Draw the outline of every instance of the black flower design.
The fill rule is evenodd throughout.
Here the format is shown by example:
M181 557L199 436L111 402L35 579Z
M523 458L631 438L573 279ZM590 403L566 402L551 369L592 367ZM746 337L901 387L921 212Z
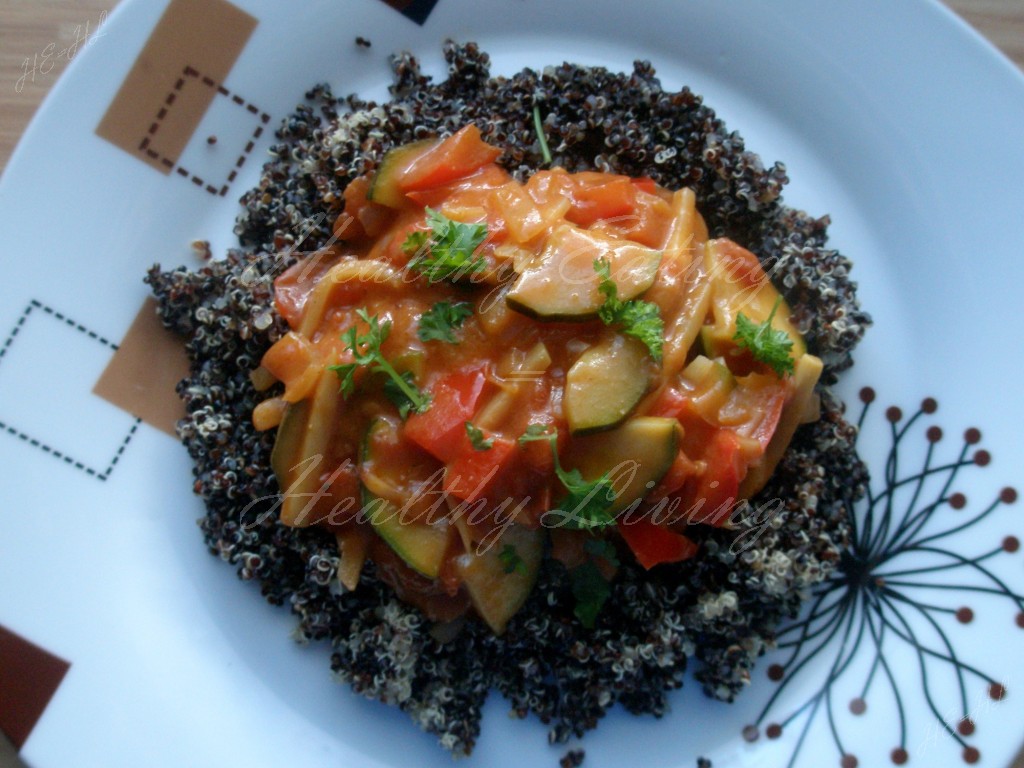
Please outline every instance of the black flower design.
M922 417L936 413L938 402L928 397L909 419L895 406L884 412L891 443L883 470L865 499L851 503L852 541L834 575L816 589L802 617L779 630L778 645L786 659L767 668L768 677L779 684L754 722L742 731L748 741L779 738L785 729L800 728L787 767L795 766L812 725L823 715L835 743L841 768L855 768L859 760L849 751L839 716L837 682L863 676L859 695L846 703L850 714L864 715L869 696L890 696L898 715L893 727L892 762L898 766L909 761L908 740L910 730L905 685L916 676L926 703L928 720L959 746L965 763L979 761L981 751L967 741L976 731L968 699L971 680L982 680L992 701L1006 697L1006 686L984 670L965 660L953 641L951 616L962 625L973 621L975 613L961 601L973 594L995 595L1017 604L1016 624L1024 629L1024 599L987 566L992 558L1017 552L1021 543L1013 535L975 555L965 553L978 539L962 534L1017 500L1017 492L1008 486L979 511L969 512L967 497L954 486L964 470L988 466L991 454L978 447L982 434L974 427L965 431L958 455L946 462L939 459L943 431L937 426L922 427ZM815 693L796 708L782 710L782 693L796 680L811 673L812 662L823 662L829 670ZM952 723L939 707L934 682L940 673L955 678L959 719ZM891 649L901 644L908 648L918 670L895 671ZM913 471L904 471L907 455L921 447L910 439L922 434L926 441L922 463ZM862 410L857 424L862 433L875 396L873 389L861 390Z

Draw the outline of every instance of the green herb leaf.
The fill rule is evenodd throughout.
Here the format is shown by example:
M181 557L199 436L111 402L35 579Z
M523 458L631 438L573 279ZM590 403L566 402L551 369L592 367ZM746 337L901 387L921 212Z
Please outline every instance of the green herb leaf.
M543 440L549 440L552 434L551 430L555 428L547 424L534 423L528 425L524 434L518 438L518 442L521 444ZM557 430L555 434L557 437Z
M416 254L429 249L430 237L426 231L413 231L406 239L402 245L403 252L411 256L415 256Z
M528 571L525 562L518 553L514 545L510 544L506 544L500 552L498 556L501 561L505 573L510 574L514 572L518 572L522 575L527 575Z
M341 364L328 366L328 370L333 371L338 377L340 381L340 390L346 400L354 393L354 377L355 371L359 366L353 362L348 364Z
M656 361L661 361L664 329L659 307L650 302L634 300L624 303L621 307L616 317L616 321L621 325L624 333L638 339L647 347L652 358Z
M383 391L386 397L398 408L400 416L403 420L407 418L410 412L416 410L416 405L403 389L397 385L395 380L388 378L383 385ZM401 377L410 388L415 388L414 377L411 371L406 371L401 374Z
M617 551L613 543L607 539L588 537L584 543L584 549L590 554L603 559L612 566L617 567L620 565Z
M614 322L614 311L620 303L617 297L617 284L612 280L610 270L610 261L606 258L596 258L593 263L594 269L600 279L599 290L605 297L605 303L599 310L599 315L606 324Z
M565 524L569 528L589 530L599 530L615 524L615 519L607 512L616 498L608 473L593 481L585 481L578 469L566 470L562 467L557 450L557 429L550 425L532 424L527 427L526 432L517 439L520 444L543 440L548 441L552 452L556 475L568 493L551 512L557 512L569 519Z
M493 438L485 438L483 431L467 420L465 426L466 431L472 445L475 450L480 451L490 450L493 446Z
M653 303L635 299L624 302L618 299L617 285L611 277L609 261L603 257L594 260L594 268L600 278L599 290L606 298L598 312L600 319L607 325L618 325L625 334L632 336L644 343L653 359L657 361L661 361L664 338L664 324L660 314L660 308Z
M409 411L424 412L430 405L430 396L418 390L414 384L411 374L400 375L384 357L381 351L381 346L390 334L391 321L381 323L377 315L370 316L364 307L356 312L357 316L369 326L367 332L359 335L355 326L349 328L340 336L346 345L346 350L352 353L354 362L329 366L332 371L339 377L343 396L347 399L354 393L354 373L357 368L366 367L370 372L386 374L390 379L389 383L393 388L390 394L387 384L384 392L395 402L398 394L404 395L410 405L402 416L407 415Z
M402 246L403 251L412 257L408 267L421 273L432 283L448 279L455 280L483 269L486 262L481 258L474 258L473 254L488 236L486 223L463 223L452 220L426 206L426 223L431 232L415 232L409 235Z
M592 561L587 561L582 565L575 568L570 572L572 593L576 601L574 612L584 627L590 629L594 627L597 616L611 593L611 587L601 574L599 570Z
M420 340L425 342L435 340L456 344L460 341L453 332L462 326L465 320L473 314L473 305L468 302L458 302L453 304L447 301L441 301L434 304L432 308L421 315L418 326L418 336Z
M550 164L552 161L552 155L548 145L539 108L539 106L535 104L533 108L533 113L534 125L543 158L545 164Z
M607 473L593 481L586 481L577 469L566 471L562 469L556 455L556 473L568 493L559 503L557 509L570 518L567 527L585 530L599 530L614 525L615 521L608 511L615 499L615 494Z
M755 359L771 367L779 377L783 377L794 372L795 364L791 354L793 342L788 333L772 327L772 321L782 301L779 295L767 319L762 324L756 324L742 313L737 314L737 331L733 338L737 341L739 347L748 349Z

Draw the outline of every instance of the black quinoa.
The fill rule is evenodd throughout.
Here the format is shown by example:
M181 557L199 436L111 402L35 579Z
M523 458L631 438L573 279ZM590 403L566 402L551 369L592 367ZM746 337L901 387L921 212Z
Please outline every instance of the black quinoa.
M782 164L767 167L689 90L663 91L650 64L638 61L630 75L568 64L491 79L488 57L473 44L447 44L448 80L433 84L408 53L394 58L393 100L384 104L334 98L326 85L317 86L278 131L258 187L245 194L235 230L243 248L197 270L152 268L148 275L164 324L185 337L192 373L177 388L188 409L178 431L194 461L195 489L208 508L200 525L209 550L236 567L240 578L257 581L269 602L289 605L298 620L298 637L332 643L334 674L366 696L396 704L454 753L469 753L479 732L481 706L489 689L498 688L518 717L532 713L548 726L551 742L563 742L592 728L617 701L632 713L664 714L668 691L681 686L689 657L696 661L696 676L710 696L729 701L748 683L755 659L773 644L776 624L797 612L809 588L831 574L848 539L848 503L865 492L866 473L853 448L855 429L842 418L843 407L828 390L870 321L858 305L848 259L826 246L827 221L784 206L779 193L787 180ZM821 421L801 428L761 499L784 499L784 508L753 543L724 530L697 531L702 550L694 560L646 571L624 558L609 600L591 631L579 625L563 565L548 559L529 600L500 638L472 619L455 638L441 643L419 611L399 601L368 566L356 591L346 593L336 580L337 552L333 537L322 531L281 526L266 499L279 491L268 461L275 434L254 431L251 410L268 394L255 392L247 376L286 327L273 308L271 280L289 260L281 252L312 250L328 241L348 181L375 168L385 150L427 135L449 134L472 120L488 141L504 148L500 162L521 180L543 164L531 117L536 104L556 163L572 171L596 169L650 177L667 187L692 186L713 236L728 236L759 254L792 307L812 351L825 359Z

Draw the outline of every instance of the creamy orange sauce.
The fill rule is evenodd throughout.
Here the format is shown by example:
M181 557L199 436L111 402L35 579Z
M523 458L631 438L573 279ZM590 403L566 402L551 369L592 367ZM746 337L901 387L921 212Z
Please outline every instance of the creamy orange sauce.
M343 537L351 527L372 528L357 513L368 492L406 510L405 524L446 530L446 559L432 581L378 539L367 549L399 592L434 618L448 619L469 607L460 579L459 558L503 530L514 510L515 525L537 530L544 514L566 494L549 442L518 442L532 423L558 431L557 452L567 467L602 438L571 435L564 402L568 372L584 353L622 331L593 315L567 318L532 317L508 297L520 279L566 241L583 254L555 277L539 276L539 289L570 305L598 298L594 259L615 258L615 248L659 254L654 282L639 297L656 306L665 327L660 359L645 355L635 374L649 382L627 417L677 420L678 454L642 503L649 506L674 496L684 502L726 483L734 499L744 478L769 450L775 428L799 386L734 349L722 352L716 368L703 365L704 344L729 345L730 300L743 288L755 307L775 296L756 258L728 241L711 241L691 190L667 191L648 179L557 169L537 171L523 185L495 163L497 153L482 150L462 133L414 153L389 171L388 206L367 197L385 198L377 178L356 179L348 188L334 246L293 265L274 282L277 308L292 330L266 353L261 366L284 385L284 394L261 405L254 417L261 428L276 427L289 412L322 414L321 424L310 416L299 441L322 448L314 474L319 498L281 516L288 525L323 524ZM430 281L416 269L416 255L403 246L415 232L430 233L424 214L428 206L454 222L485 224L487 236L474 254L484 266L458 280ZM383 389L388 377L360 365L353 374L354 391L345 397L332 367L354 363L353 351L342 336L353 327L362 335L369 329L358 310L390 328L380 354L432 400L429 408L403 420ZM420 339L421 319L440 302L469 305L473 312L453 331L458 343ZM493 445L485 450L474 449L463 425L473 423ZM480 502L484 514L450 515L460 502ZM579 551L566 531L558 533L556 552ZM297 472L276 466L284 492L296 481ZM625 267L611 273L622 291L631 277ZM693 520L669 520L677 539ZM642 547L622 532L630 547Z

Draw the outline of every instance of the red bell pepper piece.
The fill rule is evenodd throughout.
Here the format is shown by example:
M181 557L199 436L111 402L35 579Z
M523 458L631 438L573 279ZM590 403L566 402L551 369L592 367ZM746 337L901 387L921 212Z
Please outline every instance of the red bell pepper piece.
M509 179L508 173L498 166L492 163L483 166L467 175L441 185L421 190L410 190L406 196L419 205L438 208L447 200L458 195L459 202L464 204L485 206L486 200L491 190L508 183Z
M475 124L469 124L417 158L404 173L398 184L402 192L427 189L459 179L496 160L501 154L502 150L483 141L479 130Z
M757 256L731 240L723 238L708 242L716 251L720 263L726 272L728 281L748 288L759 288L767 282L768 278Z
M651 407L649 415L654 416L679 418L684 406L688 401L687 396L678 389L671 387L665 387L659 395Z
M702 457L707 463L707 469L697 480L689 509L694 511L689 515L689 522L720 526L731 516L739 493L739 485L746 473L746 465L741 455L738 437L731 430L719 429L714 433Z
M495 484L512 464L516 455L516 443L509 439L498 436L491 437L491 448L484 450L476 450L465 435L457 454L447 465L443 490L464 501L472 502L482 497L486 497Z
M412 414L404 424L404 435L443 462L448 462L456 455L467 438L465 432L465 422L471 420L486 383L485 367L464 369L445 376L430 389L431 405L425 412Z
M617 526L617 530L632 550L638 562L647 570L661 563L682 561L694 557L699 547L690 539L684 535L655 524L645 517L631 518L628 514Z
M762 450L766 450L778 426L788 395L787 389L780 387L774 387L763 391L758 411L760 418L750 431L749 436L755 439L760 443Z
M661 480L650 492L649 498L658 499L666 498L679 491L684 486L688 479L696 473L694 463L683 450L679 450L668 470Z
M311 259L301 260L291 266L275 279L274 284L275 307L291 328L296 329L300 326L306 302L318 282L327 272L330 265L326 263L326 259L317 259L314 255Z
M614 219L634 214L636 207L636 188L627 177L620 177L600 183L580 184L573 191L573 205L566 215L566 219L582 227L588 227L598 220Z
M657 194L657 185L655 181L648 176L631 178L630 180L636 187L638 189L652 195Z

